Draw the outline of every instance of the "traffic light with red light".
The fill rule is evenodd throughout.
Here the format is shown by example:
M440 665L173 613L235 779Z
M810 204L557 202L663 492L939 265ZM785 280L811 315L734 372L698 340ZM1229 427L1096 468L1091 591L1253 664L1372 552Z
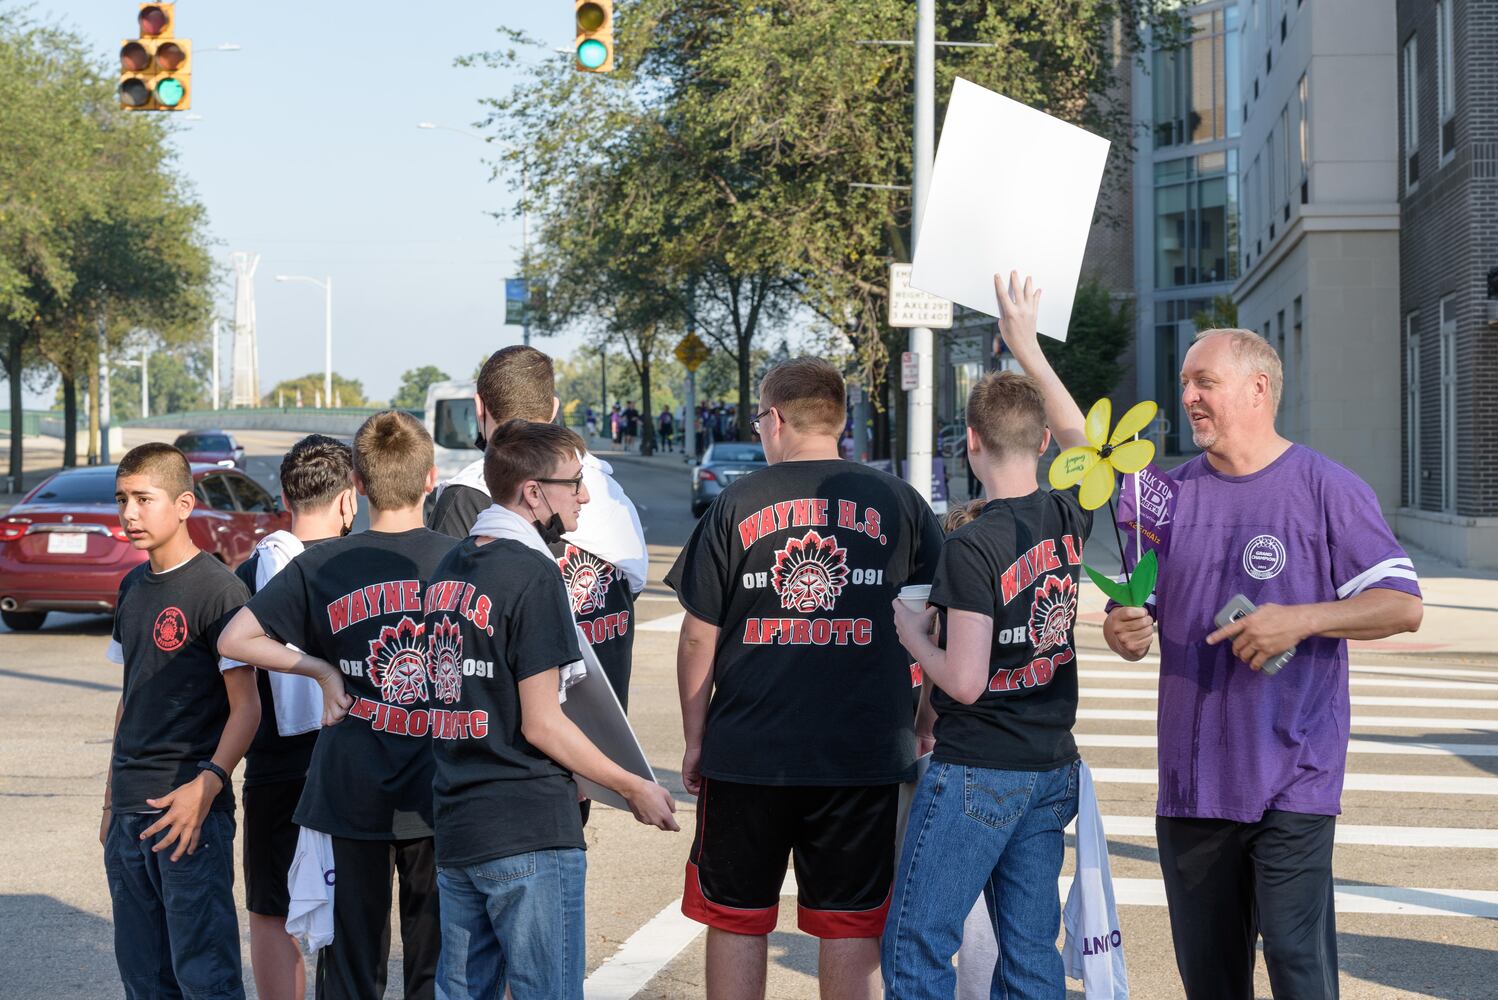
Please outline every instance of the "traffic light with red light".
M579 71L596 73L609 72L614 69L613 10L612 0L574 0L576 28L575 53L575 66Z
M140 38L123 40L120 56L121 67L118 96L121 109L137 111L184 111L191 107L191 44L189 40L176 38L174 32L175 11L173 2L141 2L139 6L138 18Z

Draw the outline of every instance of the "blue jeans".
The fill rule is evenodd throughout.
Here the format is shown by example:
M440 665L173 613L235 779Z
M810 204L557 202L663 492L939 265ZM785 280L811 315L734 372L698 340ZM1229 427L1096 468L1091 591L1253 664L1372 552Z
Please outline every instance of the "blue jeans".
M160 818L159 814L119 814L112 817L105 844L104 859L112 901L116 958L127 1000L244 1000L237 908L233 896L233 840L237 824L231 811L215 810L205 819L196 851L173 863L169 857L176 846L155 854L150 848L164 833L142 842L139 835Z
M438 867L442 942L436 985L437 1000L496 1000L508 986L514 1000L582 1000L585 965L584 901L586 862L584 850L572 848L530 852L462 867Z
M882 971L888 1000L923 1000L953 997L956 984L952 958L961 944L964 919L981 893L985 899L999 945L991 995L996 1000L1064 1000L1064 969L1056 944L1062 914L1057 883L1064 854L1063 828L1077 815L1079 762L1049 772L1005 771L933 762L917 789L901 853L889 914L881 944Z

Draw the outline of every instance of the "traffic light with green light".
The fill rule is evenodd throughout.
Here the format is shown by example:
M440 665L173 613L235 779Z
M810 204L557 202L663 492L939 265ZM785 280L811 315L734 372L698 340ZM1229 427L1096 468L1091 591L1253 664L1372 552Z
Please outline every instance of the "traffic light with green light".
M614 69L613 10L612 0L574 0L576 25L575 64L579 71L596 73L609 72Z
M139 4L138 20L140 38L123 40L120 56L121 67L118 96L121 109L137 111L184 111L191 107L191 41L176 38L174 32L174 3L144 2Z

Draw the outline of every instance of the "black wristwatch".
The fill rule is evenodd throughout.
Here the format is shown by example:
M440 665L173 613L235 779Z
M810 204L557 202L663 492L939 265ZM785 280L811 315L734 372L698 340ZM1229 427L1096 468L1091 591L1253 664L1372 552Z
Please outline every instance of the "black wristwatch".
M218 765L211 760L206 760L198 762L197 767L200 771L207 771L216 775L220 780L224 788L229 787L230 783L229 775Z

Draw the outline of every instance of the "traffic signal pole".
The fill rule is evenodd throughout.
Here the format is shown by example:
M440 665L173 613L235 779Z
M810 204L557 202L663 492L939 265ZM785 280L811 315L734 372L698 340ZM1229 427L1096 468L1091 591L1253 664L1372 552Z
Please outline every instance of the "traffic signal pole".
M914 95L912 260L926 205L934 156L934 118L935 0L916 0L917 17L914 38ZM928 328L912 328L909 333L909 350L915 355L918 368L917 388L909 391L908 401L906 481L929 502L932 490L932 455L934 391L933 331Z

